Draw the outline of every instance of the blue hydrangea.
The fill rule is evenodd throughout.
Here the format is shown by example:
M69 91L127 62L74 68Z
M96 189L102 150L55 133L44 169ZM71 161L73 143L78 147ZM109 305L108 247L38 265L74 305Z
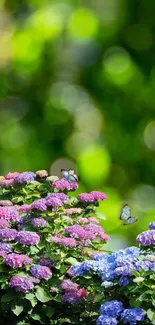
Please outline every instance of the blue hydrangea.
M136 270L138 271L142 270L147 271L152 270L153 265L154 264L149 261L145 260L146 261L137 261L136 264Z
M137 321L143 321L145 316L145 312L140 308L132 308L130 309L126 309L122 312L121 316L121 320L122 320L124 324L129 323L131 325L136 325Z
M120 286L127 286L128 285L130 281L128 277L126 276L121 276L118 283L119 283Z
M105 315L100 315L97 320L96 324L99 325L117 325L118 323L117 319L115 318L110 317Z
M102 305L101 305L100 309L100 313L103 315L106 315L110 317L115 318L119 316L120 316L121 313L124 309L122 302L121 302L117 300L112 300L107 302Z

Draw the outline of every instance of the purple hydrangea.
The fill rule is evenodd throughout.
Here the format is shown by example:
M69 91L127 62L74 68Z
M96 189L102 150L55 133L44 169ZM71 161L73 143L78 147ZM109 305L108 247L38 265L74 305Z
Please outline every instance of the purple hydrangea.
M82 202L86 202L90 203L96 201L94 197L91 193L82 193L78 195L78 200Z
M65 232L75 238L77 238L81 240L88 239L96 239L96 237L93 232L85 230L82 226L78 225L75 224L75 225L67 227L65 230Z
M31 274L35 277L40 279L42 278L47 280L48 279L52 276L52 273L50 269L48 269L50 268L46 266L42 266L38 264L34 264L30 269Z
M22 244L27 245L34 245L38 244L40 240L40 236L37 233L29 231L22 231L18 232L18 233L16 237L16 241Z
M140 308L132 308L130 309L126 309L122 312L121 316L121 320L122 320L124 324L129 323L131 325L136 325L137 321L143 321L145 316L145 312Z
M40 226L40 228L48 226L47 225L47 221L43 218L34 218L31 222L31 224L35 227L39 228Z
M20 212L27 213L30 211L31 211L31 205L27 204L23 204L23 205L18 207L18 211Z
M0 239L5 240L15 240L16 237L18 233L15 229L3 228L5 229L0 229Z
M66 291L64 292L77 291L78 287L78 284L73 282L72 281L68 279L69 280L63 280L60 285L60 288L64 290Z
M77 189L78 188L78 184L75 182L68 182L65 178L61 178L63 179L57 180L56 181L52 183L52 188L59 190L64 190L73 191Z
M33 277L29 277L30 280L34 283L39 284L40 283L40 279Z
M0 228L8 228L9 226L9 222L8 221L4 219L0 219Z
M40 255L40 262L39 260L40 264L41 265L50 267L55 266L55 262L47 258L44 258L43 254L41 257Z
M141 246L146 246L155 245L155 230L147 230L149 231L145 231L139 234L136 239L138 244L143 245Z
M7 255L8 254L4 251L0 250L0 257L1 257L5 258Z
M5 262L8 266L13 267L20 268L24 265L30 264L32 263L32 259L27 256L28 255L20 254L13 253L8 255L7 255L5 259Z
M7 243L0 242L0 251L3 251L7 253L7 254L11 252L12 252L12 247Z
M149 228L155 230L155 220L154 222L150 222L149 224Z
M9 282L9 287L14 288L15 288L16 291L20 291L25 293L28 292L33 289L34 285L31 279L25 278L26 277L16 276L12 276Z
M121 315L121 314L124 309L122 302L121 302L117 300L112 300L107 302L102 305L101 305L100 309L100 313L104 315L111 316L109 317L115 318Z
M96 324L99 325L117 325L118 323L117 319L115 318L110 317L106 315L100 315L97 320Z
M49 194L46 198L46 200L53 198L55 198L61 200L63 202L68 201L69 198L68 195L67 195L63 193L53 193Z
M37 199L39 200L35 200L32 204L31 206L31 210L36 210L43 211L47 210L46 202L45 199Z
M104 193L97 191L93 191L89 194L92 194L94 198L94 199L98 201L99 200L106 200L107 199L107 195Z
M143 270L148 271L152 269L153 265L154 264L149 261L145 260L146 261L137 261L136 264L136 270L138 271Z
M29 182L34 181L35 175L35 173L31 172L24 172L18 175L14 178L14 183L20 183L20 184Z
M72 248L77 246L78 244L74 238L60 237L56 236L52 236L50 241L58 244L64 246Z
M46 198L46 204L47 206L51 206L55 209L59 208L57 207L63 206L63 202L58 198L54 197L48 197L50 198Z
M74 291L69 291L71 292L67 292L61 296L61 298L64 303L68 303L73 305L78 303L82 301L82 299L78 294L78 293Z
M18 222L20 219L19 213L17 212L15 208L11 207L0 207L0 219L4 219L11 222Z

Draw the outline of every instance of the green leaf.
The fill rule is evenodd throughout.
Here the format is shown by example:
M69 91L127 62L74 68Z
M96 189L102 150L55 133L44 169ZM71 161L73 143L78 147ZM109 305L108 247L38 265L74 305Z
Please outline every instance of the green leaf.
M6 303L4 302L9 302L14 299L15 299L15 293L14 293L10 292L12 293L7 293L2 296L1 298L1 302Z
M35 297L35 295L31 293L27 293L25 296L26 299L30 301Z
M42 288L38 286L36 290L36 297L40 302L44 303L49 301L53 299L52 298L51 295Z
M75 258L71 257L70 257L66 259L65 262L65 263L72 264L70 265L75 264L77 263L77 260Z
M30 251L32 255L34 255L38 253L39 251L39 249L38 248L34 246L30 246Z
M95 214L98 218L102 220L106 220L106 218L102 213L98 212L95 213Z
M151 320L155 319L155 313L150 309L147 310L147 315L150 320L153 321Z
M15 305L15 306L11 308L11 309L16 316L18 316L22 313L23 309L24 309L22 305Z
M14 197L12 200L13 203L18 203L23 202L23 196L16 196L18 197Z
M32 319L40 321L41 319L40 315L38 314L32 314L31 317Z
M47 309L46 316L50 318L54 315L55 311L55 309L51 307L47 307Z
M101 301L102 299L103 301L104 295L102 294L97 294L94 299L95 304L96 303Z

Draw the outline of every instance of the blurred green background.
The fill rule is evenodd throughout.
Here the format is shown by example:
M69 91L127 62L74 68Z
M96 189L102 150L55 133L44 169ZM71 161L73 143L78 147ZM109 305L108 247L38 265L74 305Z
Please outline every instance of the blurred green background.
M114 248L135 244L135 236L141 231L146 229L148 222L154 220L155 206L155 18L155 0L149 0L67 0L63 1L37 0L1 0L0 5L0 152L0 174L2 175L10 171L18 171L48 169L50 173L59 175L60 168L74 167L80 176L81 180L79 191L101 190L108 194L108 200L102 203L99 210L108 218L103 222L106 232L112 235L112 240L109 246ZM139 218L138 223L124 228L119 220L120 210L124 203L129 203L132 211L132 215Z

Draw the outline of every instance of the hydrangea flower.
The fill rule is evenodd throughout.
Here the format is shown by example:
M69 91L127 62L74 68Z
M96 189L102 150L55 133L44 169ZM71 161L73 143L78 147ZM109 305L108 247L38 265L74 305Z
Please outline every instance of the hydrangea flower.
M46 204L47 206L51 206L55 209L56 209L61 206L63 206L63 204L62 200L58 199L60 198L52 197L48 197L50 198L46 198Z
M18 206L18 211L20 212L27 213L31 211L31 205L27 204L22 204L24 205Z
M52 183L52 188L59 190L64 190L73 191L77 189L78 188L78 184L75 182L68 182L65 178L61 178L63 179L57 180L56 181Z
M40 264L41 265L50 267L55 266L56 263L55 262L50 260L51 259L46 258L45 259L43 255L41 256L40 257L40 262L39 260Z
M80 208L67 208L69 209L65 209L64 212L66 214L72 215L73 214L78 214L82 213L82 209Z
M104 315L111 316L109 317L115 318L121 315L121 314L124 309L122 302L117 300L112 300L107 302L102 305L101 305L100 309L100 313Z
M31 222L31 224L35 227L40 228L48 226L47 225L47 221L43 218L34 218Z
M155 230L147 230L149 231L145 231L139 234L136 239L138 244L145 246L155 245Z
M99 220L95 217L89 217L88 219L90 223L99 224Z
M53 193L49 194L46 198L46 202L47 201L52 198L55 198L61 200L63 202L68 201L69 198L68 195L67 195L63 193Z
M9 226L9 222L8 221L4 219L0 219L0 228L8 228Z
M9 206L13 206L13 203L9 200L0 200L0 206L6 206L4 207Z
M107 195L104 193L97 191L93 191L89 194L92 194L94 198L94 199L98 201L99 200L106 200L107 199Z
M19 175L19 172L10 172L5 175L5 179L9 180L12 179L13 179Z
M149 224L149 228L155 230L155 220L154 222L150 222Z
M39 200L35 200L32 204L31 206L31 210L36 210L43 211L47 210L46 202L45 199L37 199Z
M77 293L81 298L87 298L88 296L87 290L84 288L82 288L78 290Z
M110 317L105 315L100 315L97 320L96 324L99 325L117 325L118 323L117 319L115 318Z
M78 285L78 284L73 282L70 280L63 280L60 285L60 288L64 290L66 291L64 292L77 291Z
M30 269L31 274L35 277L40 279L42 278L47 280L48 279L52 276L52 273L50 269L48 269L50 268L46 266L42 266L38 264L34 264Z
M26 277L16 276L12 276L9 282L9 287L13 288L17 291L20 291L25 293L28 292L33 289L34 285L31 279L25 278Z
M78 200L82 202L86 202L90 203L96 201L94 197L91 193L82 193L78 195Z
M48 176L48 172L45 170L38 170L36 173L36 175L40 177L41 178L47 177Z
M15 240L16 237L18 233L15 229L3 228L5 229L0 229L0 239L5 240Z
M130 282L129 277L122 275L119 280L119 282L118 282L120 286L127 286Z
M13 185L14 183L14 179L6 179L0 182L0 187L9 187Z
M7 254L11 252L12 252L12 248L8 243L0 242L0 251L3 251L7 253Z
M85 230L82 226L75 224L75 225L67 227L66 229L65 227L65 232L75 238L77 238L81 240L86 239L96 239L96 237L93 232Z
M131 325L136 325L137 321L143 321L145 316L145 315L144 311L140 308L133 308L129 309L126 309L122 312L121 316L121 320L122 320L124 324L129 323Z
M37 233L29 231L22 231L18 232L18 233L16 237L16 241L22 244L27 245L34 245L38 244L40 240L40 236Z
M18 183L20 184L30 182L34 180L35 174L36 173L30 172L24 172L22 173L21 173L14 178L14 183Z
M0 250L0 257L1 257L5 258L7 255L8 254L4 251Z
M20 268L24 265L30 264L32 263L32 259L27 256L28 255L20 254L13 253L8 255L7 255L5 259L5 262L8 266L13 267Z
M62 295L61 298L64 303L68 303L73 305L78 303L82 301L82 298L76 293L78 292L73 291L69 291L71 292L68 292Z
M64 246L73 248L74 247L78 246L78 244L74 238L62 237L52 236L50 240L50 241L58 244Z

